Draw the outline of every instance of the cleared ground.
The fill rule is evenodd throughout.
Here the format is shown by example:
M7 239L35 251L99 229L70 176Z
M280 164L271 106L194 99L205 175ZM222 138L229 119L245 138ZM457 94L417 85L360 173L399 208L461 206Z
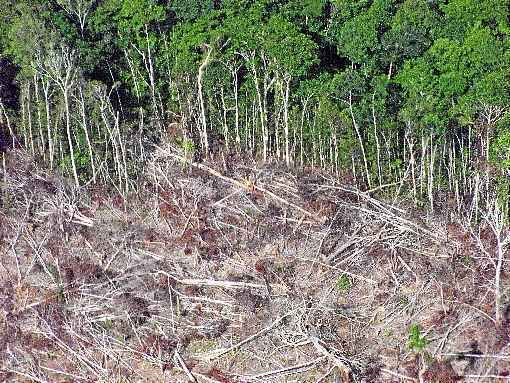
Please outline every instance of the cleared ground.
M498 249L506 251L507 229L497 233L488 217L474 228L445 204L432 213L418 210L402 196L394 200L355 190L346 177L335 177L317 170L290 172L281 166L260 166L239 156L191 166L171 148L159 149L138 193L122 197L93 186L78 190L33 164L22 151L7 152L1 174L0 233L0 381L13 382L496 382L507 382L510 373L508 283L504 260L498 263Z

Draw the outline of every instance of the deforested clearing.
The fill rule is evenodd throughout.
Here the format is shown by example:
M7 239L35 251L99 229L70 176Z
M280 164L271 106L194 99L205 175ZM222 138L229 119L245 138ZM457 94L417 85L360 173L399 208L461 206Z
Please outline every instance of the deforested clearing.
M260 164L244 155L193 163L171 145L163 145L156 150L136 193L121 195L96 186L79 187L35 164L24 150L14 149L3 155L0 221L0 382L457 382L504 382L510 371L509 340L508 275L504 268L509 232L500 222L497 208L489 209L475 226L446 204L421 210L405 199L356 189L350 180L315 169L290 170L276 163Z
M510 13L509 0L0 0L0 382L79 383L183 382L226 383L270 382L343 383L473 383L510 382L510 286L508 264L510 241Z

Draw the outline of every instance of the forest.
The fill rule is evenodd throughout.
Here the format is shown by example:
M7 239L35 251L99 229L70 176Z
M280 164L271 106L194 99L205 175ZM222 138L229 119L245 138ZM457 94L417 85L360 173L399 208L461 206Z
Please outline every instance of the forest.
M510 162L510 46L509 5L507 0L43 0L1 0L0 9L0 122L40 161L72 178L75 184L103 183L125 192L137 187L137 181L153 148L164 139L170 140L192 159L249 155L264 162L279 161L290 167L327 168L364 190L402 190L418 205L438 206L451 200L458 211L468 204L475 211L497 199L507 211Z

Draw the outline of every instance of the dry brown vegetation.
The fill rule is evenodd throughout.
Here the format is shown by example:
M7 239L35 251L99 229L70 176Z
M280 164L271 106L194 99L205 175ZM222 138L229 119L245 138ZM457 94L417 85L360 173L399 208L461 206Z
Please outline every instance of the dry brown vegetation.
M77 189L34 165L18 148L6 154L0 181L0 381L13 382L417 382L506 382L510 373L510 321L508 275L505 266L507 229L497 223L498 215L490 211L476 228L443 210L433 215L412 207L403 199L375 198L350 186L348 175L341 181L315 169L292 172L275 165L259 166L246 159L234 157L192 166L183 162L172 148L159 149L136 195L116 196L96 186ZM418 324L423 347L410 347L410 327Z

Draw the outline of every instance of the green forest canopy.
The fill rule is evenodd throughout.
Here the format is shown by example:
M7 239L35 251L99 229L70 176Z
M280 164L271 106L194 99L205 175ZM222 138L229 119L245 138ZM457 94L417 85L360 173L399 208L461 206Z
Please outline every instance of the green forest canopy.
M0 92L2 122L15 125L26 146L40 159L71 174L77 184L101 180L129 190L152 146L170 131L173 140L185 150L203 157L220 149L230 153L248 152L265 160L276 157L291 165L331 166L338 174L349 175L358 185L370 189L393 183L404 184L417 202L425 196L432 203L435 190L445 189L460 198L463 194L490 193L508 194L507 184L510 165L510 55L509 2L505 0L74 0L0 0L0 51L2 66L15 65L18 71L14 86L9 76L2 76L0 88L18 87L18 103L8 102L6 92Z

